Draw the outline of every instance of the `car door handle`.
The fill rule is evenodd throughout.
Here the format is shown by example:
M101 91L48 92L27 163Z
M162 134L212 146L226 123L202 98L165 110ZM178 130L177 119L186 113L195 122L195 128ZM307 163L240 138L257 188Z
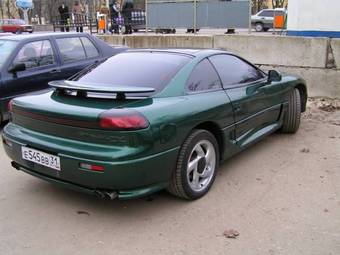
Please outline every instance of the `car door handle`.
M51 74L59 73L62 71L58 69L54 69L49 72Z
M241 110L241 106L240 105L236 105L236 107L235 105L233 109L234 111L235 112L239 112Z

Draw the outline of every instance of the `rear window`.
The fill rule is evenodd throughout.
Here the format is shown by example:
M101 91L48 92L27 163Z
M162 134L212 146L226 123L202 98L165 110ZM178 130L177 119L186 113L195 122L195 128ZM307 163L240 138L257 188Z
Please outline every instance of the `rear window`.
M118 86L151 87L157 92L161 91L170 81L179 70L183 66L192 59L188 56L172 53L148 52L128 52L116 55L78 79L78 81L89 83L94 83L98 86L109 86L107 85Z

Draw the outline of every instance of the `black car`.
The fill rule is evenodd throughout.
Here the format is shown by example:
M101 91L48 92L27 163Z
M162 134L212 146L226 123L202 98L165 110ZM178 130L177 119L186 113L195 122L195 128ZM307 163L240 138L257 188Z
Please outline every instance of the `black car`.
M56 80L66 79L82 70L86 67L101 62L107 58L126 50L125 46L112 47L97 38L85 33L51 33L47 34L20 35L0 37L0 123L4 120L8 119L8 104L11 99L17 96L30 93L41 90L46 89L49 81Z

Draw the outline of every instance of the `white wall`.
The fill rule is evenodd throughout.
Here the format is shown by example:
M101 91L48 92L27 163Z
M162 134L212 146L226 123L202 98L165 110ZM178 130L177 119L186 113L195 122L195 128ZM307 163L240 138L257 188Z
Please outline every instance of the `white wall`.
M287 26L288 30L301 31L340 31L340 0L289 0L288 9L288 21Z

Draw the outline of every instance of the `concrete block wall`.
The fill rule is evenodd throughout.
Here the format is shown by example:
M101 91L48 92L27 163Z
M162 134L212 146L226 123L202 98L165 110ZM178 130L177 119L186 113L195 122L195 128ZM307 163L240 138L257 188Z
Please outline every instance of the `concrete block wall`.
M321 68L325 67L326 61L326 51L328 40L325 38L314 38L271 36L235 35L227 36L222 35L214 37L214 48L222 49L233 52L240 55L254 63L270 65L295 66L300 67L312 67Z
M331 49L333 54L335 65L339 70L340 68L340 39L332 39L330 42Z
M297 37L271 36L243 35L125 35L106 35L98 37L111 44L120 44L128 46L132 48L210 48L223 49L235 53L256 64L261 65L263 69L269 69L274 68L280 71L298 75L304 77L308 83L309 95L313 97L321 96L334 98L335 97L340 98L340 39Z

